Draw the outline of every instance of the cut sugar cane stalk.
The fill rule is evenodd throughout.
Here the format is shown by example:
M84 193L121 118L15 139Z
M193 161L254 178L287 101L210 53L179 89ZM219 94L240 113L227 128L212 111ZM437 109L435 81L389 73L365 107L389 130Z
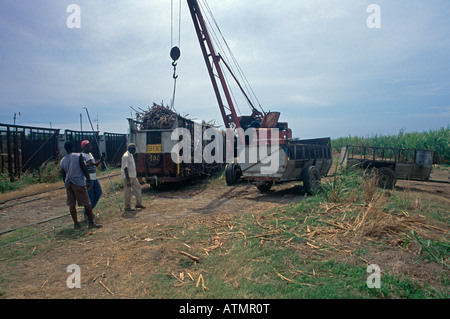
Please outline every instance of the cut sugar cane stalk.
M180 254L184 255L199 263L201 263L200 258L199 258L188 253L183 251L180 251Z

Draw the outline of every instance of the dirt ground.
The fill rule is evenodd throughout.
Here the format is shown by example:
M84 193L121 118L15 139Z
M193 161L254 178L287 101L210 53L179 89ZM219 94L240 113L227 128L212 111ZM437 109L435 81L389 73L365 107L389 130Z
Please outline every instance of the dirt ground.
M171 264L179 255L173 252L180 248L178 244L167 239L174 238L168 226L205 223L212 225L225 222L235 214L241 212L259 213L291 203L301 202L305 195L299 184L292 183L275 186L269 194L261 194L255 186L244 183L231 188L222 183L215 182L212 186L207 183L197 183L176 189L158 192L154 191L149 186L144 186L143 193L145 209L125 213L117 208L117 213L111 217L102 218L101 211L97 220L105 226L101 229L88 231L82 240L73 241L62 231L57 231L57 244L50 242L51 248L11 267L1 260L2 278L9 278L8 287L4 294L5 298L131 298L134 294L133 289L147 289L139 283L139 274L155 271L158 267ZM7 207L11 202L5 203L0 211L0 232L42 220L59 216L66 211L65 224L72 224L65 202L65 192L63 188L52 192L27 198L28 201L16 206ZM445 198L450 198L450 185L433 183L409 181L398 181L397 186L398 190L411 190L436 194ZM78 264L82 269L82 285L84 289L67 289L66 282L68 276L67 267L72 264ZM406 259L397 252L390 253L390 262L398 267L399 272L411 273L415 270L407 265ZM114 278L115 282L136 282L128 290L116 291L109 290L107 281ZM448 171L436 171L431 179L448 180ZM142 229L152 229L151 237L141 238L135 233L142 233ZM379 261L386 260L387 253L378 255ZM148 245L148 243L159 241L160 245ZM102 186L106 186L109 180L102 180ZM422 273L416 276L426 276L425 268ZM153 297L149 290L148 297ZM121 191L117 196L123 196ZM93 240L92 234L97 234Z
M304 196L304 192L299 185L291 184L276 186L270 194L262 194L253 185L241 184L236 187L228 187L223 183L210 188L200 182L183 187L179 187L173 190L154 191L147 185L143 185L143 196L147 201L147 209L119 213L123 220L148 221L162 222L197 216L206 216L212 214L231 212L237 212L243 209L256 212L260 210L265 210L299 200ZM60 216L66 212L67 220L71 221L66 204L66 195L63 188L52 192L21 199L21 204L0 209L0 232ZM100 183L105 187L109 182L105 180ZM80 218L82 219L82 208L78 208ZM122 199L123 195L120 190L117 195ZM7 203L12 206L14 201ZM152 200L148 201L151 196Z
M450 184L438 183L429 182L415 181L399 180L396 185L396 190L409 190L427 193L441 195L446 198L450 198ZM441 174L441 176L443 175L445 174ZM438 175L440 174L435 174Z
M194 187L182 187L171 191L155 192L148 186L144 185L144 194L151 196L156 195L155 200L147 210L162 212L152 217L161 221L174 220L186 217L216 213L235 212L244 207L251 211L266 210L300 200L305 194L301 187L295 183L275 186L269 194L262 194L252 185L242 184L235 188L226 187L223 182L221 187L210 190L206 186L198 185ZM66 205L66 195L63 188L58 187L55 191L22 198L10 201L6 201L10 196L0 196L0 233L12 229L60 216L69 210ZM405 180L397 180L396 189L401 191L405 190L422 192L441 196L445 198L450 198L450 184L421 181ZM432 171L430 179L444 182L450 179L450 169ZM140 218L136 211L123 215L124 218ZM109 180L105 179L100 182L104 187L109 184ZM26 195L27 191L19 193L21 196ZM66 220L71 221L68 212ZM165 213L167 209L171 210L169 214ZM19 201L21 205L13 205ZM169 207L165 206L170 203Z
M230 188L225 183L217 184L212 187L202 183L195 183L178 189L156 192L147 186L143 186L144 209L127 212L117 210L116 216L102 219L101 212L97 219L105 227L88 233L105 234L91 243L88 235L82 244L73 243L62 235L60 240L67 242L26 261L10 270L2 266L2 272L12 271L5 277L14 278L7 292L7 298L103 298L112 296L98 281L106 282L107 278L122 276L132 276L134 268L145 266L153 270L152 263L162 263L171 256L174 248L171 243L160 245L158 249L148 248L143 253L135 244L146 243L145 238L133 238L133 229L138 229L182 223L199 223L223 220L238 212L260 212L301 200L304 195L300 186L287 184L276 187L270 195L263 195L253 185L243 184ZM66 224L70 224L71 220L65 202L65 190L59 190L43 195L37 195L38 199L0 210L1 231L62 215L61 212L67 211ZM83 291L89 291L88 295L66 287L67 272L65 267L75 263L84 269L82 285L92 287ZM108 259L111 264L107 270L116 270L116 274L105 274L105 264ZM127 229L130 235L124 236L123 229ZM126 295L115 294L115 297L130 297ZM82 219L81 207L78 218ZM107 181L103 181L101 186L106 186ZM123 196L122 192L118 192L118 196Z

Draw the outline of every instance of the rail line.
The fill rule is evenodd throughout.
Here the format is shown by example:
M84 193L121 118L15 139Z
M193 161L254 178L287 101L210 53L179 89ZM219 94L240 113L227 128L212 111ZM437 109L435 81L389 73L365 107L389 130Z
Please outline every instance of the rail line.
M36 201L48 199L48 196L40 196L46 194L56 191L65 189L63 186L44 190L44 191L24 195L9 199L3 200L0 204L7 204L0 207L0 211L20 205ZM70 215L68 212L63 214L51 217L34 222L21 225L0 231L0 236L25 228L33 227L48 223L55 221L59 219L66 218L70 219ZM69 223L62 225L58 225L58 227L53 227L50 229L45 229L36 234L21 238L17 240L4 245L0 246L0 249L28 239L51 232L64 227L70 226L73 223ZM103 176L98 179L103 180L109 178L108 176ZM119 173L109 176L111 177L116 177L121 175ZM32 198L37 195L38 197Z
M41 197L18 202L6 205L2 205L4 204L22 199L47 193L59 190L64 189L64 186L59 187L55 188L49 189L39 192L24 195L9 199L4 200L0 202L0 205L4 206L0 206L0 210L1 210L12 207L22 204L41 199L45 198L46 197ZM100 180L106 179L109 177L107 176L103 176L98 178ZM120 175L120 173L114 175L110 175L110 177L115 177Z

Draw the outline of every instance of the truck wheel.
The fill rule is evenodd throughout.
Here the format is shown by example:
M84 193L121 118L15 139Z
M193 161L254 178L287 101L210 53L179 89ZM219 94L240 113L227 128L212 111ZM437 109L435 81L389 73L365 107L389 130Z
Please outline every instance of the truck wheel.
M268 192L271 188L273 183L271 182L263 182L265 183L258 184L256 185L258 190L263 193L264 193Z
M320 172L315 166L310 166L306 168L303 174L303 183L304 187L309 194L313 194L319 190L320 188L320 183L321 179Z
M239 165L232 163L228 164L227 163L225 170L225 176L227 185L233 185L237 183L242 174L240 169Z
M393 189L395 185L397 180L395 172L390 168L388 167L382 167L378 168L376 173L377 175L377 179L378 185L380 188L389 189Z

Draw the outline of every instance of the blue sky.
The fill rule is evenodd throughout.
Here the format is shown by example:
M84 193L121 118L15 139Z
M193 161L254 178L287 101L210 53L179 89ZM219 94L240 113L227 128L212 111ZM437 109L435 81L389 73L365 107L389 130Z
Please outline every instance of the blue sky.
M401 129L408 131L425 131L450 125L450 2L446 0L425 1L381 0L314 1L310 0L275 1L269 0L207 0L226 39L264 110L281 111L281 120L289 123L295 137L308 138L329 136L333 138L351 135L396 134ZM155 102L169 104L172 97L173 71L170 58L171 40L170 0L124 0L118 1L90 0L0 0L0 123L12 123L14 113L21 113L16 120L17 124L80 130L80 113L83 117L83 129L91 129L83 107L88 107L92 119L102 132L127 133L127 118L133 115L130 106L145 108ZM175 107L181 115L222 124L222 120L196 37L186 2L181 0L181 56L177 68L178 76ZM66 22L71 13L65 12L70 3L81 7L80 28L68 28ZM371 13L366 10L371 3L380 7L381 28L368 28L367 20ZM243 115L251 113L246 105L240 106Z

